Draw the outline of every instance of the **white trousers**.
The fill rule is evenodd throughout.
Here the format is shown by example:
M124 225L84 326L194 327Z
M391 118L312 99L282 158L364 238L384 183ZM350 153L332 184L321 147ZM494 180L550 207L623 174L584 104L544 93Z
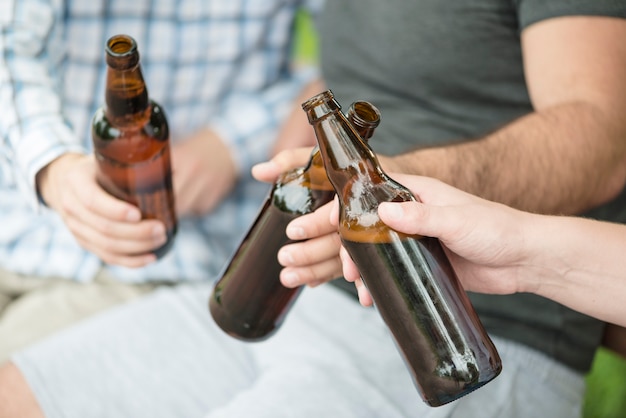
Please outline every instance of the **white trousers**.
M516 344L494 339L503 360L503 373L492 382L461 399L445 406L432 408L422 402L384 324L375 309L363 307L334 287L326 285L303 291L279 332L266 341L255 343L242 342L225 335L212 321L207 304L210 288L206 285L182 285L175 288L161 289L139 300L96 315L14 356L13 360L24 374L48 418L131 418L255 417L334 418L401 417L526 418L531 417L570 418L580 416L584 387L583 377L538 353Z

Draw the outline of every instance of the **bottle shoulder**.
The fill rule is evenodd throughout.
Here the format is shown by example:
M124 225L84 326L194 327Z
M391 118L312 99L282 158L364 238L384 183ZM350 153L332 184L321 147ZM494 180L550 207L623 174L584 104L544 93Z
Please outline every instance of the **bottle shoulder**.
M389 242L403 235L393 230L382 222L378 214L378 206L383 202L399 202L416 200L410 190L391 179L379 182L362 181L362 179L355 178L353 182L342 191L340 199L340 214L339 231L342 238L350 241L373 242Z
M94 140L109 141L130 135L139 135L146 136L161 141L165 141L169 139L169 127L166 115L162 107L154 101L150 101L150 105L146 111L139 114L129 115L122 117L111 118L107 115L106 108L103 106L96 111L92 119L92 133Z
M166 115L164 109L156 102L150 99L150 115L148 120L144 126L144 131L150 136L160 141L167 141L169 138L169 127Z

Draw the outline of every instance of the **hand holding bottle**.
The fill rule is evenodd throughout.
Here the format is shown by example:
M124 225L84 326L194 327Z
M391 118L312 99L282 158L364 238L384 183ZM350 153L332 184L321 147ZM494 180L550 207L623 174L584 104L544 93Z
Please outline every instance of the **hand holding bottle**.
M396 174L392 176L406 186L416 195L420 196L422 202L382 203L377 211L384 223L398 231L406 234L438 237L448 250L448 256L459 276L461 282L466 290L494 294L509 294L525 290L519 280L520 265L528 263L528 255L525 251L523 236L523 230L528 214L497 203L488 201L462 191L435 179L426 177ZM343 276L349 281L355 282L361 303L366 306L372 304L371 297L361 281L359 272L343 247L340 253L343 267ZM331 214L331 223L337 224L338 209L336 204Z
M393 175L402 183L421 196L423 202L382 203L377 212L387 225L400 232L437 237L446 246L448 255L465 290L491 294L533 293L556 301L571 308L611 323L626 326L626 310L623 300L626 289L622 254L625 246L626 226L579 217L542 215L525 212L469 194L432 178L408 175ZM361 304L371 304L371 297L360 281L359 273L346 251L342 249L343 273L347 280L356 281ZM338 207L334 206L330 221L337 223ZM590 246L588 242L603 242L598 246Z
M283 246L278 255L279 262L284 268L280 274L281 283L287 287L293 288L303 285L314 286L341 276L341 263L338 255L341 244L337 232L336 224L332 225L329 221L331 203L319 207L315 212L300 216L288 224L286 232L289 239L297 242ZM266 182L273 182L282 173L305 164L311 154L311 148L305 147L281 151L269 161L255 165L252 169L253 176L258 180Z
M328 220L331 207L329 203L308 214L302 215L289 223L286 232L288 238L297 242L283 246L278 254L279 263L284 267L280 274L281 283L286 287L293 288L303 285L314 286L341 276L341 263L338 255L341 244L337 232L336 225L331 225ZM273 182L282 173L296 167L304 165L310 156L311 148L305 147L281 151L269 161L255 165L252 169L253 176L258 180L266 182Z
M141 215L137 207L114 197L102 189L96 181L96 164L92 155L67 154L58 158L41 170L37 177L39 191L47 205L58 213L81 246L95 254L106 263L130 267L140 267L155 261L156 257L150 252L164 243L166 239L164 224L156 220L141 220Z

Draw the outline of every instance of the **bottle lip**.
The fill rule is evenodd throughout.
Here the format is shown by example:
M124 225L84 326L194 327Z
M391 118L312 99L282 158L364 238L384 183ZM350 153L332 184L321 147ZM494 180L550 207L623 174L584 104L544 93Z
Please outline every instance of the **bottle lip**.
M312 123L316 120L337 110L342 109L338 102L334 98L334 96L331 90L327 90L314 96L302 103L302 108L306 113L310 123Z
M125 34L119 34L113 36L108 39L105 46L105 50L107 57L107 64L112 65L119 69L128 69L136 66L139 61L139 55L136 40L132 37Z
M360 100L354 102L350 107L348 113L350 115L354 118L355 122L363 126L369 126L373 128L377 127L380 123L381 118L381 114L378 108L368 101Z
M316 105L332 99L335 97L331 90L327 90L320 93L310 98L303 102L301 106L305 111Z

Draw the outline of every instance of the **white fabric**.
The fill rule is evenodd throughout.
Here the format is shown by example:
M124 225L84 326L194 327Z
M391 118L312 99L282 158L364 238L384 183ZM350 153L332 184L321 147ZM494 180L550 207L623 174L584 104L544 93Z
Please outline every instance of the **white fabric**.
M331 285L304 290L282 328L270 339L259 343L242 342L225 335L212 321L207 306L210 288L205 285L185 285L175 289L162 289L144 299L102 314L15 356L14 360L25 375L47 416L51 418L118 417L148 418L285 417L310 418L329 417L441 417L486 418L491 417L524 418L533 417L570 418L579 416L584 383L581 376L526 348L496 339L504 365L502 374L484 387L447 406L432 408L422 402L386 329L375 310L364 308Z

